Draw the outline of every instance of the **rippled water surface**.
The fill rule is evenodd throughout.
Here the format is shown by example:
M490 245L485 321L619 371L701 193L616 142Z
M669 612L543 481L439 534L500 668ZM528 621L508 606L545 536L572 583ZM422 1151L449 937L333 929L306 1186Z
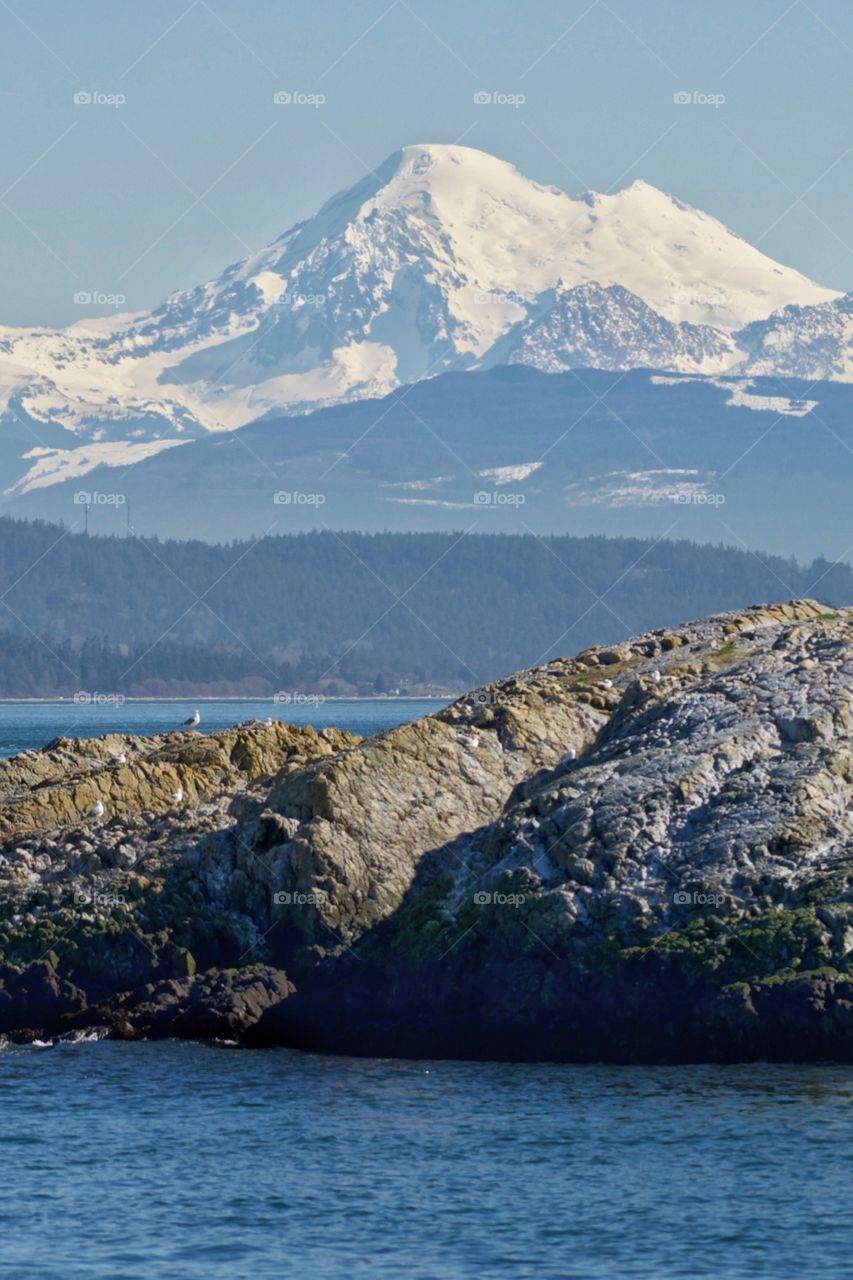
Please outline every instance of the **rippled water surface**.
M851 1275L850 1173L853 1132L853 1076L836 1067L635 1068L433 1063L340 1059L177 1043L100 1043L5 1049L0 1055L0 1137L3 1149L1 1274L17 1278L229 1280L291 1276L314 1280L361 1276L392 1280L474 1280L489 1277L631 1280L842 1277Z

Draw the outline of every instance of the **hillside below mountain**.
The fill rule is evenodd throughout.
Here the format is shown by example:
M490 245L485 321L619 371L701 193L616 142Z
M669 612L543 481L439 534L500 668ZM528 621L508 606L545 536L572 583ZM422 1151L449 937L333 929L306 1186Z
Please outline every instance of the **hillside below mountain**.
M687 538L807 559L849 557L853 536L848 498L853 484L853 387L838 383L600 371L545 372L515 363L480 372L447 373L374 400L367 400L205 437L122 468L100 466L89 474L44 486L11 486L0 512L63 522L79 531L221 540L323 529L402 532L455 531Z

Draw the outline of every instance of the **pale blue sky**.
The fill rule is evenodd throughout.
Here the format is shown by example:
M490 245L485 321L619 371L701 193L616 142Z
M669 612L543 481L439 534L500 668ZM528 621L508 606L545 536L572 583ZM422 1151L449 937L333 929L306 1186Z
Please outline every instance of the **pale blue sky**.
M264 0L77 0L0 0L0 280L0 324L59 324L82 316L72 297L79 290L125 295L125 309L149 308L171 291L216 275L228 263L260 247L404 143L463 141L509 159L530 177L574 191L620 186L639 176L712 213L770 254L839 289L853 287L853 4L845 0L530 0L361 0L311 4ZM323 106L273 104L277 89L326 95ZM524 106L474 105L476 90L525 95ZM726 95L723 105L675 105L674 92ZM74 93L124 94L124 105L74 105Z

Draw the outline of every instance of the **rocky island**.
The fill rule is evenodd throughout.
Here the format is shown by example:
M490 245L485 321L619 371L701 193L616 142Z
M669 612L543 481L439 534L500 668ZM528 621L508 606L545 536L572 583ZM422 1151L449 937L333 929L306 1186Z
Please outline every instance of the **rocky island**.
M632 1062L853 1057L853 612L797 600L715 616L550 662L475 690L438 713L364 740L336 730L250 723L217 732L55 741L0 764L0 1033L19 1040L93 1032L119 1037L208 1037L350 1054Z

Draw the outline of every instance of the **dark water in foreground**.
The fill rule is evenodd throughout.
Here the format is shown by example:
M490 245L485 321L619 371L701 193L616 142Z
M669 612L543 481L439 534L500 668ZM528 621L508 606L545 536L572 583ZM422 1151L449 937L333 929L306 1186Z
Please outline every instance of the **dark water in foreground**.
M776 1066L641 1068L357 1060L177 1043L129 1044L102 1042L0 1050L0 1276L18 1280L339 1280L677 1280L841 1280L850 1276L853 1244L849 1207L853 1153L853 1072L850 1068ZM190 713L188 703L0 705L0 754L40 745L57 733L162 732ZM202 704L203 729L268 715L365 733L435 710L442 704L382 701L275 707L268 702Z
M302 1279L467 1280L489 1277L632 1280L848 1277L851 1253L849 1202L853 1120L853 1076L848 1069L826 1067L624 1068L363 1061L175 1043L121 1044L104 1042L0 1052L0 1140L2 1147L0 1274L23 1280L160 1280Z
M198 702L180 700L76 703L71 699L34 703L0 702L0 759L26 749L38 749L56 736L77 737L96 737L109 732L147 735L175 730L198 706L201 716L200 732L232 725L241 720L272 718L317 728L334 726L365 736L395 725L436 711L446 704L438 700L408 700L391 698L359 701L330 699L275 703L270 699Z

